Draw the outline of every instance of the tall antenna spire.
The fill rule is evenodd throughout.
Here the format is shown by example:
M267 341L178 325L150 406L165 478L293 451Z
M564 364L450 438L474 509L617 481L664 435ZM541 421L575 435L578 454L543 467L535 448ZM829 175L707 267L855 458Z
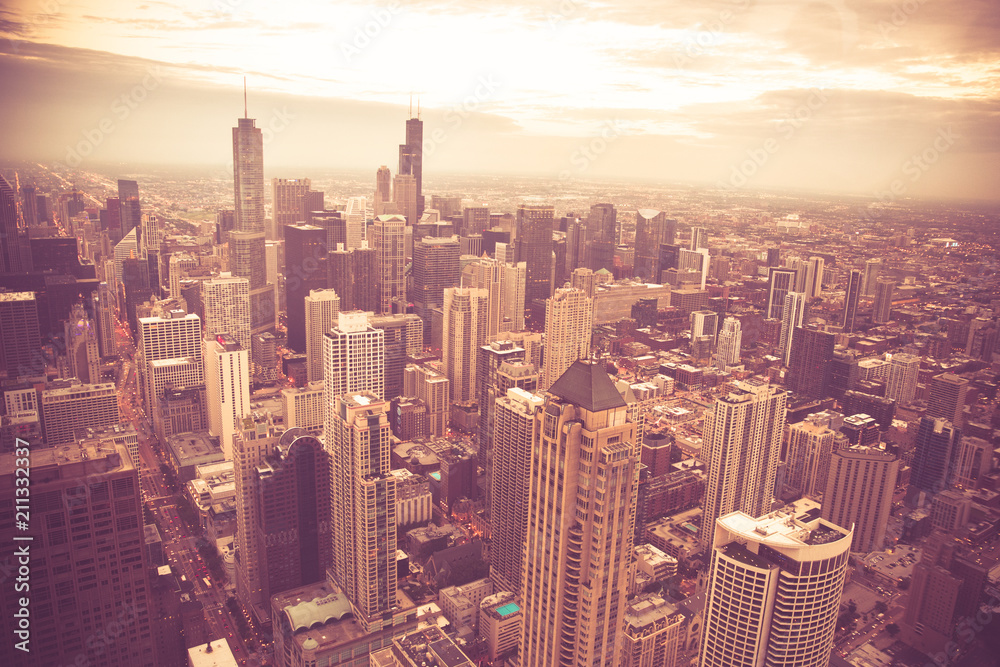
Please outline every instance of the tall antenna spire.
M420 98L418 94L417 107L417 119L421 118L420 117Z
M411 103L413 102L412 97L412 93L410 94L409 109L409 117L413 118L412 117L413 104Z
M246 76L244 76L244 97L245 107L244 118L248 118L247 105L247 91Z

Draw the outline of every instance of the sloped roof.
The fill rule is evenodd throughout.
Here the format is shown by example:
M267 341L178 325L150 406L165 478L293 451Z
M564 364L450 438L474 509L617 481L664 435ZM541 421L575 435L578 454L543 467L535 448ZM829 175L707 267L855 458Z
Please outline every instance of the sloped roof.
M581 360L577 360L555 382L550 388L549 392L568 402L581 407L588 411L595 412L626 406L626 402L618 391L613 381L600 363Z

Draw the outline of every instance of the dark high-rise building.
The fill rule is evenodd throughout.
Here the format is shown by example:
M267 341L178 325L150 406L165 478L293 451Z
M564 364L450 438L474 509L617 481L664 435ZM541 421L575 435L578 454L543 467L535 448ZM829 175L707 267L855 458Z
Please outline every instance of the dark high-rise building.
M674 220L667 220L664 212L651 209L639 209L636 213L635 253L633 275L649 282L660 283L660 273L667 268L676 268L676 258L672 266L662 266L662 259L660 255L661 244L672 244L676 224Z
M31 262L27 233L19 209L16 192L6 179L0 176L0 273L23 273L31 270Z
M592 206L586 222L586 249L587 257L586 266L595 271L602 269L612 271L614 267L614 252L616 245L617 212L612 204L602 203Z
M421 216L424 210L424 197L422 193L422 167L423 123L418 117L407 119L406 124L406 142L399 145L399 167L397 175L413 175L416 185L417 219Z
M516 221L517 229L517 260L526 262L526 273L525 304L526 313L530 311L530 304L536 300L548 299L552 293L553 240L552 227L554 212L552 206L534 205L522 205L518 208Z
M880 430L885 431L891 427L895 412L896 400L852 390L845 391L840 399L842 413L847 415L866 414L871 416L879 426Z
M490 227L490 216L489 209L484 206L479 207L467 207L463 209L462 233L467 236L474 234L482 234Z
M139 189L136 181L118 179L118 196L120 208L120 234L119 238L123 238L133 228L137 229L137 241L141 245L143 240L138 237L141 232L141 223L142 213L139 198Z
M108 233L109 237L113 244L121 240L121 208L120 199L116 197L110 197L106 199L106 208L100 212L101 228Z
M845 333L853 333L856 325L856 317L858 301L862 288L862 272L858 270L851 270L849 274L844 300L844 309L842 321L842 328Z
M875 297L873 312L873 323L878 324L884 323L891 320L892 301L895 282L891 278L876 278L874 289Z
M330 518L330 469L329 456L319 439L301 428L292 428L282 434L277 444L256 467L252 479L256 525L253 531L259 563L263 599L299 586L323 580L332 560L333 539Z
M927 415L949 421L957 428L961 428L964 421L964 408L969 385L969 380L953 373L943 373L932 378L930 382Z
M52 237L30 238L29 243L31 254L32 271L49 272L62 275L74 275L81 278L94 277L93 275L82 275L79 259L79 239L75 237L56 236Z
M22 209L22 218L26 227L36 226L39 224L38 209L38 204L35 185L21 186L19 191Z
M767 267L776 267L780 266L780 248L768 248L767 253Z
M460 243L451 237L445 238L426 237L413 245L412 270L412 291L409 299L414 305L418 314L427 317L432 309L443 307L444 301L444 289L451 287L458 287L460 282Z
M768 301L765 319L782 319L785 299L788 292L793 291L797 272L793 269L769 268L768 273Z
M819 399L828 397L830 368L835 342L835 335L811 327L797 327L791 344L790 359L787 381L787 386L793 391L804 396Z
M5 372L7 377L12 379L21 376L34 376L43 373L46 365L45 359L42 354L37 302L34 292L0 292L0 371Z
M483 242L483 252L489 256L494 257L496 253L496 244L501 243L508 244L510 241L510 233L500 229L487 229L482 232Z
M659 259L658 270L660 275L652 278L653 282L659 283L663 272L672 269L679 269L680 253L681 249L679 245L662 243L659 246Z
M480 409L479 428L479 452L480 464L489 472L489 457L493 435L493 417L496 398L505 394L506 388L499 390L498 373L503 362L524 361L526 351L511 340L489 342L478 350L478 358L476 367L475 394Z
M387 166L383 165L378 168L376 175L376 183L373 207L375 216L386 214L386 206L392 206L391 172Z
M389 314L385 315L375 315L369 318L369 323L372 328L384 331L384 396L386 400L391 400L403 395L404 372L407 355L410 350L410 333L413 327L423 330L423 322L414 314Z
M829 364L830 372L828 387L829 395L840 400L846 391L853 389L857 386L860 373L858 363L858 354L853 350L835 350L833 357Z
M917 432L910 482L911 486L934 495L947 488L951 476L954 471L960 445L960 433L949 421L931 416L921 418Z
M305 299L312 290L324 289L328 286L327 281L326 230L313 224L286 225L284 232L285 246L285 281L287 321L287 345L294 350L304 353L306 344L305 321Z
M148 261L144 258L128 257L122 263L122 282L124 289L126 317L134 337L138 335L138 329L137 306L149 300L153 293L150 281Z

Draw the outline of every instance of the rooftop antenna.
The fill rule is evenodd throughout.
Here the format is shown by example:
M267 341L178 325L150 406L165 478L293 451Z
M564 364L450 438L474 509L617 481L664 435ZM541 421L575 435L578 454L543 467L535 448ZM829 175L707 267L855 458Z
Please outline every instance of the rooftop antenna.
M409 115L412 119L412 112L413 108L412 101L412 93L410 94L409 107Z
M244 95L245 109L244 118L248 118L247 105L247 91L246 76L244 76Z
M417 119L421 118L420 117L420 98L418 95L417 106Z

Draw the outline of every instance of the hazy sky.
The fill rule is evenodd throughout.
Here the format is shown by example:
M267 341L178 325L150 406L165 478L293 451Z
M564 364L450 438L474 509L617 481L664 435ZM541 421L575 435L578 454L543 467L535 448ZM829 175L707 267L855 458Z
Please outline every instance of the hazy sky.
M266 128L265 169L289 177L308 176L308 168L395 168L410 94L419 95L425 127L425 189L434 192L434 172L515 172L567 179L617 177L754 187L791 187L892 197L1000 197L1000 13L995 0L652 0L642 2L394 0L372 3L253 0L130 1L120 0L5 0L0 6L0 58L4 94L0 100L0 158L68 163L111 162L231 164L231 128L243 111L242 77L249 79L249 115Z

